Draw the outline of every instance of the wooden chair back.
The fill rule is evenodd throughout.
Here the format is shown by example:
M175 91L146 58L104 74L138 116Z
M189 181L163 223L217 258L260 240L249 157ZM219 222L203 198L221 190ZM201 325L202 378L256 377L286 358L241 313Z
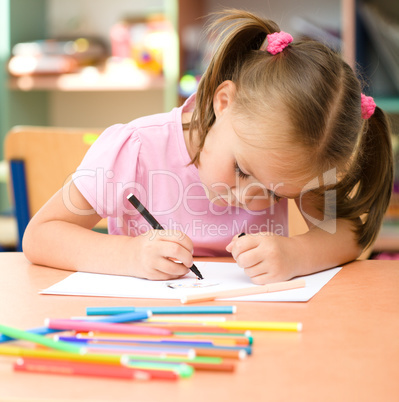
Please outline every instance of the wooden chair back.
M23 210L23 202L18 194L19 189L25 186L28 209L26 216L30 218L67 182L82 160L85 154L102 130L97 129L27 126L16 126L10 130L6 136L4 148L5 158L10 164L12 192L18 221L20 220L18 210ZM23 163L24 177L14 172L12 167L15 162ZM19 228L19 232L25 229L27 221ZM103 221L99 227L104 227ZM19 233L21 238L23 233Z

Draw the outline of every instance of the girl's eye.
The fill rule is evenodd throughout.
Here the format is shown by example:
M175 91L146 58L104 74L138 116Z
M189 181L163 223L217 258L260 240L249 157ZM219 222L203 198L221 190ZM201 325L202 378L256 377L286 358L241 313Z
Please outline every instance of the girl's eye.
M235 162L235 171L237 175L238 173L239 178L245 179L249 177L249 175L243 172L239 166L237 162Z

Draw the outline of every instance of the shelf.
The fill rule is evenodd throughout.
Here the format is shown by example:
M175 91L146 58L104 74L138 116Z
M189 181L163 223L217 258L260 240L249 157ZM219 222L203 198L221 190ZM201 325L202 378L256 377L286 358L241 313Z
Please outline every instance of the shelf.
M81 73L72 74L33 76L11 77L8 82L8 88L12 90L27 91L95 91L132 91L163 90L165 87L165 81L163 76L153 76L140 72L136 72L133 74L119 74L101 73L95 70L88 70Z

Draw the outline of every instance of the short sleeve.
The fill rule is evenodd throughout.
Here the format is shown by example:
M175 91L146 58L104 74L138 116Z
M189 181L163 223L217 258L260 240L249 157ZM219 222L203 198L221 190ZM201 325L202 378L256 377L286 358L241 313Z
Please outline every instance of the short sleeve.
M102 218L118 216L125 207L124 197L126 193L134 191L137 181L138 162L141 145L136 128L129 124L117 124L106 129L93 144L86 154L83 160L72 177L74 183L83 196L91 205L94 209Z

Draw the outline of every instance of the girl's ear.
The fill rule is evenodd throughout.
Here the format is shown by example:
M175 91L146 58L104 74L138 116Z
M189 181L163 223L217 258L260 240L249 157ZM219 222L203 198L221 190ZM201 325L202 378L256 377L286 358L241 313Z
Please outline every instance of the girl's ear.
M236 87L234 83L230 80L226 80L221 84L218 87L215 92L213 100L213 105L215 116L218 117L229 107L231 106L233 102L235 97Z

